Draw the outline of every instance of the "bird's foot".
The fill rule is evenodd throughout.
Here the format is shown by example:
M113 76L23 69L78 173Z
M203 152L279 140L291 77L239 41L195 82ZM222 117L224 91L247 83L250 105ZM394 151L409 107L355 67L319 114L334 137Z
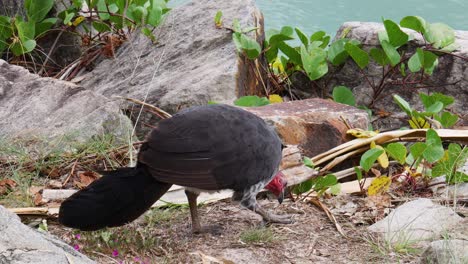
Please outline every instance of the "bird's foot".
M275 223L286 224L290 224L294 222L291 215L278 215L270 213L266 213L265 215L262 215L264 221L268 223Z

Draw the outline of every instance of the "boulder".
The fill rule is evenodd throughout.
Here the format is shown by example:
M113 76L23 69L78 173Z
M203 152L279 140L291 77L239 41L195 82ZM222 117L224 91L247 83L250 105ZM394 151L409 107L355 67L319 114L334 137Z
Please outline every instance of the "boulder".
M341 104L328 100L315 98L313 99L300 100L282 103L272 104L260 107L250 107L245 109L261 117L267 122L274 126L284 144L297 145L303 150L303 154L310 157L326 151L351 139L346 134L347 128L345 121L353 128L367 129L369 118L366 112L357 108Z
M40 264L48 264L53 263L62 264L76 263L74 264L96 263L86 257L70 246L52 236L46 233L37 231L21 223L18 216L10 212L0 205L0 234L0 263L21 264L27 264L31 263Z
M415 242L437 238L444 234L448 230L452 229L462 222L462 218L450 208L433 203L430 199L420 198L419 199L406 203L398 207L387 216L369 227L369 231L384 235L385 239L390 242L396 243L409 242Z
M35 137L49 139L65 136L78 141L85 141L91 137L106 134L111 134L122 141L127 139L132 127L130 120L121 113L118 103L111 101L103 96L71 83L50 78L42 78L37 75L29 73L26 69L8 64L0 59L0 138Z
M468 120L466 114L468 110L468 70L468 65L464 59L449 55L439 56L439 62L428 82L428 88L416 90L394 85L390 85L386 87L381 99L374 104L375 109L380 109L394 114L387 117L379 118L376 124L376 128L397 128L403 126L407 126L406 116L394 101L391 94L397 94L401 96L406 100L416 109L423 110L423 107L418 96L419 92L429 93L438 92L455 97L455 102L450 108L461 116L460 126L464 126L468 125ZM335 73L330 79L328 88L331 89L337 85L344 85L353 90L358 105L370 105L373 93L373 89L367 84L366 78L362 77L360 70L354 62L348 60L343 67L337 68ZM368 50L379 45L377 33L385 30L383 24L371 22L346 22L341 26L336 35L338 39L346 30L346 37L359 40L363 45L364 50ZM453 53L458 56L468 57L468 31L455 31L456 42L460 47ZM372 62L364 71L368 76L370 81L377 83L381 80L382 75L382 71L381 67ZM423 38L413 30L402 29L414 37L407 49L410 53L414 52L415 48L423 44Z
M421 263L428 264L449 264L468 263L468 241L464 240L440 240L432 242L423 253L421 257Z
M180 109L195 105L205 105L208 101L225 102L231 102L239 95L244 94L246 90L251 90L248 85L261 85L249 78L251 69L244 64L237 54L230 30L216 28L214 22L215 13L221 9L223 13L223 23L225 27L231 27L233 19L239 19L241 26L245 28L250 26L259 27L257 31L260 43L263 35L263 17L256 7L253 0L232 1L212 0L196 0L177 7L170 11L162 24L154 31L158 43L154 44L149 39L138 32L119 48L115 55L115 59L102 61L91 72L79 77L83 86L109 97L115 95L134 98L157 106L171 113L176 112ZM144 118L152 118L151 114Z

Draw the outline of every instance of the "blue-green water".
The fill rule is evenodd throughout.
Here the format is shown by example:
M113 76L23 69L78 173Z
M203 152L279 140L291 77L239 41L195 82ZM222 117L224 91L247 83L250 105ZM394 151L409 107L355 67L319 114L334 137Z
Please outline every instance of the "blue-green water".
M381 22L382 17L398 22L404 17L410 15L415 15L420 16L430 23L439 22L447 24L453 28L459 30L468 30L468 0L360 0L256 0L257 5L264 13L266 29L274 28L278 29L286 25L299 28L309 35L314 32L319 30L323 30L332 35L336 32L340 25L347 21Z
M273 28L279 29L283 26L288 26L297 27L309 35L319 30L323 30L333 36L343 22L350 21L381 22L381 18L391 19L398 22L405 16L414 15L420 16L430 23L439 22L447 24L453 28L459 30L468 30L468 0L256 0L256 4L264 14L266 30ZM171 0L170 5L175 6L189 0Z

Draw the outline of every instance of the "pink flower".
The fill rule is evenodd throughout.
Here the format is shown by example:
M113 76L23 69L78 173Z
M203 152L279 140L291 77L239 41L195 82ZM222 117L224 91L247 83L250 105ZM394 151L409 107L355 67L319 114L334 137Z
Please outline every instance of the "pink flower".
M114 249L112 253L113 258L114 257L117 257L119 254L118 250Z
M74 249L78 251L80 250L80 246L77 244L73 246Z
M76 239L80 239L81 237L81 235L80 234L76 234L75 237Z

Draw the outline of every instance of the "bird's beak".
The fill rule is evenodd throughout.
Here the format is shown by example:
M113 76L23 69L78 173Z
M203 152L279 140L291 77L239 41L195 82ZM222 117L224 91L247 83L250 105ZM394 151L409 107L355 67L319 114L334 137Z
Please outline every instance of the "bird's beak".
M279 195L277 199L278 199L279 204L283 204L282 203L284 199L284 189Z

